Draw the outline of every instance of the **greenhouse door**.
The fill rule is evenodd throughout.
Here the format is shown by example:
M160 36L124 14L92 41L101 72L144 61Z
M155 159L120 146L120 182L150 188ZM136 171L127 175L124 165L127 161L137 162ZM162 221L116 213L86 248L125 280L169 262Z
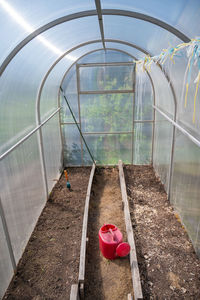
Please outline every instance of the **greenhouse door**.
M144 120L144 113L141 114L141 104L135 98L135 65L131 60L130 62L78 63L74 67L69 77L67 86L64 86L65 94L72 106L86 142L97 164L102 165L112 165L117 164L119 159L128 164L147 164L151 163L152 138L152 126L153 122L152 117L152 108L150 108L150 120ZM76 165L87 165L91 164L91 159L83 141L80 137L78 130L69 117L62 123L64 135L65 155L65 165L75 164ZM63 113L67 114L67 108ZM67 118L64 115L61 119ZM150 100L152 96L148 94ZM145 110L149 110L149 106ZM64 107L64 100L62 102Z

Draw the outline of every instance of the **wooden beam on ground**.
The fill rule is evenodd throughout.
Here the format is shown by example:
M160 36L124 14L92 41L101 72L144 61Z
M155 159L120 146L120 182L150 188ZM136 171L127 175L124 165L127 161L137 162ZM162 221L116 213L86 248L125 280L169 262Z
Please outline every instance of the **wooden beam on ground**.
M70 299L71 300L80 300L79 296L78 285L79 284L74 284L71 286Z
M135 300L143 299L140 277L137 259L136 250L134 239L134 237L131 220L130 215L128 200L127 195L126 187L123 169L123 165L121 160L120 159L118 164L119 170L119 174L120 184L121 188L122 200L124 204L124 213L126 228L128 243L129 243L131 248L130 255L130 263L132 278L134 297Z
M82 232L81 247L80 254L79 273L78 281L79 285L79 289L81 289L81 299L83 298L83 294L85 275L85 268L86 252L87 234L88 216L89 211L89 207L90 197L93 179L95 171L95 164L93 164L92 169L91 171L88 185L86 198L85 203L84 215L83 220Z

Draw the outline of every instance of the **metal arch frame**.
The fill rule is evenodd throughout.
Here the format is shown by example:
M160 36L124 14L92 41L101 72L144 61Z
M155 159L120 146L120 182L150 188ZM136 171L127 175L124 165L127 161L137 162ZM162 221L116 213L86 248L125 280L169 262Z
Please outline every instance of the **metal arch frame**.
M101 41L99 38L98 40L94 40L83 43L76 46L68 50L64 53L57 59L55 61L51 66L43 78L39 87L38 92L36 103L36 118L39 123L40 121L40 101L43 88L46 81L50 73L56 65L56 64L60 62L62 58L63 58L73 51L82 47L85 46L96 43L100 43ZM129 46L132 48L136 49L146 54L147 55L152 55L144 49L136 45L129 42L113 39L105 39L105 42L117 43ZM175 109L174 114L176 117L177 106L177 102L174 88L168 75L163 69L159 63L155 64L158 66L163 73L169 85L172 92L174 103ZM134 56L127 52L119 49L118 50L122 51L134 59L136 59ZM83 55L76 60L76 62L83 57ZM117 49L113 48L113 49L117 51ZM70 68L71 68L73 64L72 64Z
M169 170L169 182L167 190L168 198L170 201L170 195L172 178L173 170L174 153L175 139L175 126L173 126L172 139L171 152L171 156ZM164 71L159 63L157 63L157 65L163 73L168 83L171 90L174 102L174 114L173 121L176 122L177 108L177 101L175 91L173 86L167 73ZM152 165L154 162L154 146L155 126L155 109L154 107L153 121L152 142ZM94 50L87 53L82 56L68 68L68 69L64 75L60 85L61 86L64 79L69 71L72 67L78 60L92 52L98 51L98 50ZM154 106L155 108L155 90L154 86L153 81L148 71L146 70L150 80L152 86L153 92L153 96ZM125 51L113 48L113 50L126 53L126 54L135 59L135 57L131 55L131 54ZM60 123L60 132L62 140L62 146L63 144L63 140L61 126L61 121ZM59 100L60 98L60 90L59 88L58 97L58 105L60 106ZM140 48L141 53L143 49ZM129 46L133 47L130 43ZM62 150L63 156L64 158L64 154ZM133 145L132 147L132 152L133 150ZM99 50L103 50L104 49L99 49ZM133 158L133 153L132 156Z
M100 40L94 40L92 41L86 42L76 46L71 49L67 51L56 60L49 69L45 75L41 83L38 94L36 102L36 121L38 125L41 123L40 116L40 101L43 88L46 81L49 75L52 70L60 60L73 51L84 46L95 43L99 43L102 41ZM40 148L40 154L42 171L43 175L46 194L48 197L48 191L47 174L45 165L44 154L43 144L42 137L42 130L40 129L39 128L38 137ZM132 48L139 50L139 51L144 53L147 55L152 55L149 53L144 49L136 45L132 44L129 42L113 39L105 39L105 42L110 42L115 43L124 44ZM176 118L176 112L177 104L176 97L173 86L168 76L165 71L163 71L162 67L157 63L158 66L164 74L170 86L173 95L174 105L174 115L175 113L174 121ZM63 140L61 126L60 114L59 113L60 132L62 143L63 146ZM134 59L136 58L129 53L125 51L123 52L125 53ZM152 148L152 164L153 162L153 151L154 143L153 141ZM154 105L155 103L155 90L153 87L154 95ZM63 80L66 75L67 71L64 75ZM60 97L60 88L58 94ZM154 128L155 126L155 118L154 120ZM82 57L82 56L77 59L77 61ZM62 152L62 156L64 157L63 153L63 149ZM72 65L68 70L74 65L72 63ZM154 118L155 116L155 109L154 111ZM87 55L89 53L87 53L83 55ZM154 129L153 131L153 137L154 135ZM118 49L114 49L115 51ZM152 79L151 82L153 82Z
M5 59L0 67L0 76L1 76L8 65L18 52L29 42L40 34L57 25L70 21L80 18L92 16L99 16L97 10L90 10L86 11L83 11L76 13L64 16L54 20L42 26L30 34L15 47ZM142 20L156 25L170 32L179 38L184 42L189 42L190 40L188 37L178 30L172 26L158 19L145 14L143 14L136 12L124 10L110 9L104 9L100 11L102 15L115 15L133 18Z
M65 56L74 50L86 45L94 43L98 43L102 41L100 40L94 40L92 41L86 42L82 44L78 45L70 50L66 51L61 57L56 60L44 77L41 83L38 94L36 104L36 121L38 125L39 132L38 133L39 144L40 150L41 164L45 188L46 195L48 198L48 191L47 180L45 164L44 157L44 153L42 139L42 135L40 127L41 121L40 119L39 106L40 99L43 87L48 76L51 71L58 62ZM115 43L124 44L131 47L136 49L146 54L148 54L148 52L140 47L131 43L119 40L111 39L107 39L104 41L108 42L112 42ZM5 153L1 156L1 159L16 147L21 144L24 140L24 138L22 138L18 143L13 146ZM129 52L125 53L130 56L132 56ZM172 86L170 80L168 79L169 84ZM28 135L24 137L26 138L30 135L28 133ZM120 49L115 49L116 51Z
M99 39L95 40L94 40L82 43L70 49L65 52L58 58L55 61L51 66L43 78L40 85L38 92L36 104L36 115L39 122L40 122L40 114L38 113L39 111L40 101L42 90L44 86L46 80L52 70L60 60L72 52L80 48L91 44L99 43L102 41ZM108 42L117 43L129 46L140 51L141 52L145 53L147 55L152 55L144 49L134 44L132 44L129 42L113 39L105 39L105 42ZM137 59L129 53L128 52L124 52L128 55L131 56L135 59ZM171 80L167 79L169 83L171 82L169 81ZM162 67L160 67L161 69L162 71ZM166 76L167 76L166 72L165 75ZM80 59L79 57L78 60Z
M80 44L67 51L63 54L57 59L55 61L51 66L43 78L39 88L36 103L36 124L39 126L41 124L40 107L40 101L43 88L46 81L50 73L57 64L63 58L67 55L75 50L87 45L95 43L99 43L102 41L100 40L93 40L95 41L91 41ZM41 165L41 171L43 176L44 186L46 197L48 200L48 183L46 167L44 150L42 134L42 128L39 127L38 136L38 141L40 157ZM63 140L61 126L60 118L60 114L59 113L60 133L62 144L63 147ZM138 50L142 52L142 48L136 46ZM82 138L81 141L81 149L83 149L82 142ZM63 149L62 152L62 156L64 157L63 153Z
M38 92L36 103L36 124L39 126L41 124L40 109L40 101L43 88L46 81L50 73L57 64L63 58L70 53L75 50L84 46L95 43L99 43L102 41L100 40L94 40L92 41L86 42L76 46L69 50L68 50L57 59L55 61L51 66L43 78L40 85ZM39 128L38 135L38 141L40 156L41 166L41 170L43 175L44 187L46 195L46 198L48 198L48 184L46 167L45 162L44 148L43 143L42 134L42 130L43 129ZM105 42L111 42L115 43L124 44L140 51L146 54L146 55L149 54L146 50L136 45L132 44L128 42L113 39L106 39ZM60 132L61 140L63 146L63 140L61 126L60 114L59 113ZM135 57L125 51L123 52L132 57L135 59ZM62 157L64 157L63 152L63 148L62 151ZM60 88L59 90L59 96L60 94ZM78 61L80 58L79 56ZM66 75L65 73L64 78Z

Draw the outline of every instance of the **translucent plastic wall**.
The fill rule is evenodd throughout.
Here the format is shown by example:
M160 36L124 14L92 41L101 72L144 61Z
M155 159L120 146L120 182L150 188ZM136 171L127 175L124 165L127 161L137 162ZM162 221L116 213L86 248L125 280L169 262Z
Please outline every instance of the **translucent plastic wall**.
M172 184L171 195L171 201L180 215L183 222L186 227L188 233L198 254L200 255L200 203L199 199L200 191L200 148L198 147L179 131L177 129L176 134L174 156L174 167Z
M155 121L154 142L154 150L153 154L154 162L154 167L165 187L165 190L168 192L169 185L170 169L172 150L173 127L162 115L157 112L155 114Z
M86 140L91 152L98 164L116 164L120 158L126 163L145 164L151 163L152 153L153 112L152 107L152 89L148 76L144 80L143 97L139 97L139 93L135 92L135 78L134 65L130 56L116 51L100 51L86 56L73 66L67 75L62 85L69 103ZM89 157L85 146L74 123L63 97L61 114L64 149L64 161L66 165L73 164L87 164Z
M62 158L63 160L62 149L62 144L60 135L59 116L57 113L54 117L49 120L42 129L43 144L45 157L44 155L44 157L46 170L47 177L48 193L50 193L56 181L59 177L62 170L63 163Z
M194 101L196 88L196 84L195 80L197 76L198 72L198 64L193 65L191 69L190 76L191 76L188 91L186 98L186 85L188 78L188 73L186 72L188 63L187 49L183 49L177 57L174 57L174 63L170 60L168 60L165 66L166 71L169 75L174 87L175 92L177 97L177 122L194 136L199 139L200 137L200 120L198 116L198 112L200 111L200 102L196 100L195 111L196 109L195 118L193 118L194 110ZM197 98L197 100L199 96L199 92Z
M155 169L164 184L170 200L186 228L186 229L198 255L200 254L200 217L199 186L200 157L199 138L199 119L198 114L194 115L194 102L196 87L195 79L198 73L197 65L192 67L191 78L187 96L186 98L186 84L188 76L186 72L188 61L187 53L184 49L180 54L175 57L173 62L169 60L164 67L164 72L168 75L170 82L166 80L163 72L162 76L157 70L156 67L152 68L150 73L154 82L155 94L155 103L158 110L156 110L155 127L153 160ZM197 100L196 107L196 112L199 112L199 103ZM178 125L173 127L173 119Z
M45 196L43 184L43 180L40 161L40 156L37 141L37 133L31 136L31 137L3 159L0 163L1 180L0 184L1 198L9 233L16 262L19 260L22 254L39 215L45 203Z
M172 126L160 113L156 111L155 114L155 126L154 137L153 164L156 172L159 176L161 180L164 185L168 193L171 162L172 150L172 146L173 130ZM155 94L155 106L168 116L174 119L176 100L173 95L172 88L169 83L166 76L158 66L152 65L150 72L150 75L153 81Z

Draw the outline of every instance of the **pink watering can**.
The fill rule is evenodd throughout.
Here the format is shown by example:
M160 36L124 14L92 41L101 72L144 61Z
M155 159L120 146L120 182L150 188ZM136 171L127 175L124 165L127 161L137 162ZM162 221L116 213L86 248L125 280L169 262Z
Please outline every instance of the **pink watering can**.
M111 224L105 224L100 228L99 233L99 246L102 253L105 258L110 259L114 259L118 257L123 257L128 255L130 251L130 246L129 244L122 241L123 239L122 233L120 231L115 225Z

